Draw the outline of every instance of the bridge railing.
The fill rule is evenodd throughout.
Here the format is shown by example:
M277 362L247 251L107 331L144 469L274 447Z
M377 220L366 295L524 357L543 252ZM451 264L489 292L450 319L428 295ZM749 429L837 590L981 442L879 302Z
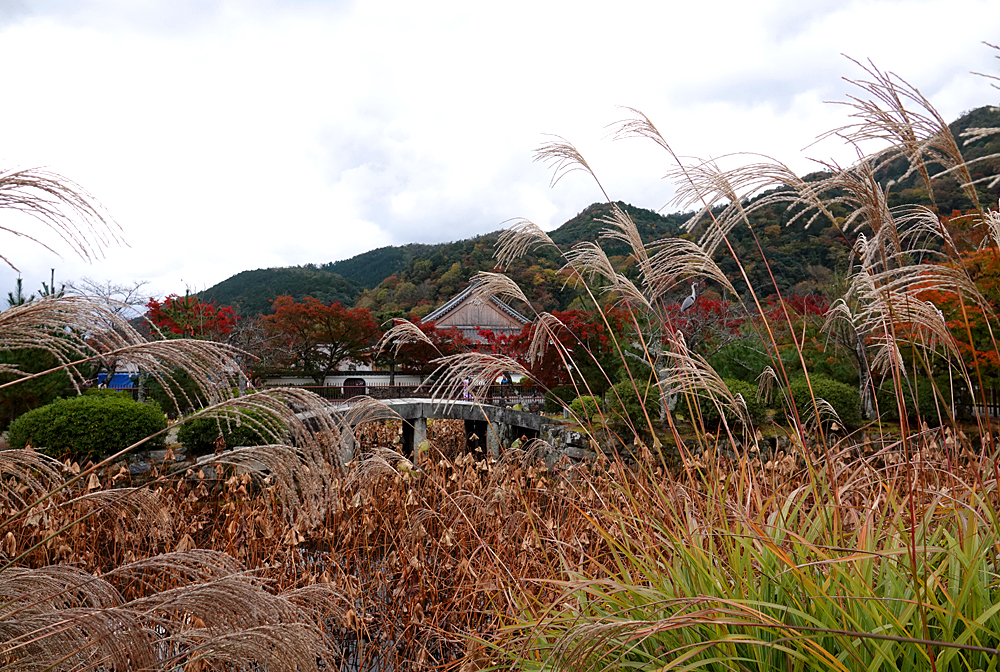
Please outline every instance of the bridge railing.
M333 400L344 400L363 395L378 399L430 398L431 394L430 386L398 385L382 385L380 386L300 386L326 399ZM482 398L486 403L498 405L541 402L544 398L544 391L536 386L524 387L517 385L506 385L496 384L483 388L470 389L467 397L461 389L451 399L460 400L464 398L470 398L475 394L476 398ZM138 399L138 387L110 387L112 389L130 394L134 399Z
M429 398L431 394L430 386L398 385L384 385L382 386L301 386L301 388L309 390L326 399L333 400L345 400L357 396L365 395L377 399ZM448 398L458 400L474 397L481 398L488 404L513 404L544 399L544 392L536 386L524 387L517 385L506 385L496 384L484 388L469 389L468 393L461 390Z

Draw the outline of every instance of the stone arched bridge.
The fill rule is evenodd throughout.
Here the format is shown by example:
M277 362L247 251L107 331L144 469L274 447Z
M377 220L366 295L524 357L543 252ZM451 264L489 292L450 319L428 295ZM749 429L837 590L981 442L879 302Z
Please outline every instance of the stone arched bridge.
M491 456L498 457L502 447L508 446L517 439L538 437L553 422L538 414L468 401L438 401L415 399L397 399L382 402L403 419L403 432L402 451L412 456L416 447L426 438L428 419L456 419L465 421L465 435L477 437L470 441L470 448L484 447Z
M573 459L588 459L594 456L592 444L585 433L566 426L563 422L532 413L466 400L439 400L409 398L405 399L384 399L378 401L404 421L401 452L416 459L416 448L427 437L427 419L463 419L469 449L484 448L491 457L499 457L501 451L519 439L543 438L552 446L546 458L553 461L563 454ZM345 462L354 458L354 447L352 442L341 455ZM312 410L299 415L305 420L313 414ZM358 419L357 424L369 421Z

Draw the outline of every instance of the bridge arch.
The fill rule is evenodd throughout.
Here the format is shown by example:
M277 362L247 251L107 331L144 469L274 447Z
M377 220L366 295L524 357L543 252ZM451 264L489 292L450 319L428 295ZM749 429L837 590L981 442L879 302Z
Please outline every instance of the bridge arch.
M549 424L548 420L538 414L521 411L469 401L400 399L382 401L385 405L399 415L403 422L403 439L402 452L413 457L415 449L426 437L428 419L453 419L465 421L466 437L475 436L477 441L469 442L469 448L482 447L493 457L498 457L502 448L522 437L533 438L538 437Z

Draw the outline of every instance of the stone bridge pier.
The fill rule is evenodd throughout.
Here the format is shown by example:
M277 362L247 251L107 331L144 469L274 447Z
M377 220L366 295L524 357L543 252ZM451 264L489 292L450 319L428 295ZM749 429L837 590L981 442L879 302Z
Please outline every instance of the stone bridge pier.
M380 400L382 404L396 413L403 421L403 432L401 452L416 460L418 447L427 437L427 420L432 419L454 419L463 420L469 449L482 448L492 457L499 457L503 449L522 437L530 439L540 437L553 426L552 421L538 414L468 401L434 401L426 399L397 399L393 400ZM346 463L355 457L353 436L348 435L342 450L341 459ZM298 415L306 422L314 415L312 410Z
M427 419L459 419L464 421L467 444L470 449L483 448L491 456L498 457L503 449L521 437L536 438L548 425L548 420L537 414L467 401L439 401L405 399L384 401L385 405L396 412L403 420L402 453L415 456L417 446L427 438Z

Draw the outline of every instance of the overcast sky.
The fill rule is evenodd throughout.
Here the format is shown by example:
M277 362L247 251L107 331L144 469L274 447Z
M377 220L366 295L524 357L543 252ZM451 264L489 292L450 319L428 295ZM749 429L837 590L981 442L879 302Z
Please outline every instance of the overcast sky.
M1000 16L994 0L851 2L845 0L556 2L508 0L504 3L317 0L0 0L0 59L5 64L0 112L0 168L45 166L70 178L95 195L119 225L127 247L112 247L90 266L56 244L62 258L3 235L0 250L20 267L27 287L35 291L55 266L58 282L89 276L98 280L149 280L149 295L202 290L244 269L335 261L384 245L457 240L500 228L509 218L524 217L552 229L601 197L595 185L578 172L549 189L550 172L531 158L546 133L563 135L581 148L613 198L658 210L670 200L667 156L648 143L609 141L606 126L624 116L619 106L638 107L651 118L678 153L705 158L740 151L763 152L808 173L813 158L850 162L851 150L831 141L805 148L822 132L846 123L845 108L824 101L844 100L852 88L841 79L864 74L844 54L899 74L922 91L950 121L969 109L1000 102L1000 92L969 71L1000 73L1000 60L979 41L1000 42ZM32 220L5 214L0 224L37 232ZM16 272L0 269L0 297L12 287Z

